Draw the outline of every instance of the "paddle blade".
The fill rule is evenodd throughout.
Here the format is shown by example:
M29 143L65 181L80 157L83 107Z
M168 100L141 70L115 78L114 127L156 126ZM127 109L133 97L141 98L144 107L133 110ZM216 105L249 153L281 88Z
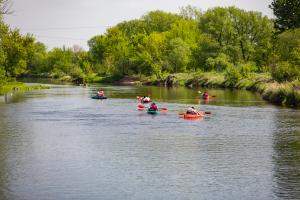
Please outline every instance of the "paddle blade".
M185 115L187 113L183 112L178 112L178 115Z
M161 110L169 110L166 108L158 108Z
M166 108L159 108L159 111L166 112L169 110Z

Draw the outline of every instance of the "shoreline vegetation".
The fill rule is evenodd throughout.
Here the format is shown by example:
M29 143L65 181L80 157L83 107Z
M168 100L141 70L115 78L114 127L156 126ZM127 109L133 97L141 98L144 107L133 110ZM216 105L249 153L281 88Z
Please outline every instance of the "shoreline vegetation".
M122 85L154 85L171 87L176 86L183 86L191 88L220 88L243 89L252 91L257 92L262 95L263 99L268 101L277 105L287 106L295 108L300 107L300 85L299 81L288 82L280 83L274 80L270 74L260 74L254 73L246 77L242 77L237 80L233 81L224 73L212 72L197 72L193 73L186 73L170 74L163 78L159 79L155 77L140 77L136 76L132 77L125 77L119 80L109 82ZM100 82L105 83L105 81L98 81Z
M299 90L300 86L300 0L289 0L283 1L273 0L270 6L275 16L273 19L256 11L249 11L234 7L216 7L203 11L197 7L189 6L180 8L179 13L172 13L159 10L149 11L138 19L120 22L114 26L107 28L103 34L93 36L87 42L89 50L85 50L77 45L70 47L58 47L48 50L45 44L37 41L32 34L22 35L18 29L13 29L3 21L3 15L0 14L0 80L3 81L23 77L48 78L84 85L88 83L98 82L119 84L124 83L141 85L145 84L175 86L180 85L190 87L216 87L253 90L262 94L263 98L271 102L296 108L300 106ZM0 2L0 10L6 5ZM289 11L293 11L293 15L290 15Z
M273 79L271 74L267 73L253 73L249 74L245 77L241 76L235 77L229 76L228 71L227 73L213 72L193 72L191 73L185 73L167 74L163 77L159 78L155 76L146 76L142 75L128 76L120 77L122 76L112 76L102 77L94 75L87 80L89 81L79 82L71 77L67 76L57 79L53 79L63 82L68 82L80 85L86 85L94 83L99 83L119 85L133 85L137 86L150 85L172 87L182 86L192 88L217 88L247 90L259 93L263 98L265 100L277 105L286 106L294 108L300 108L300 81L284 82L280 83ZM36 76L30 78L42 78L51 79L49 76Z
M38 85L27 85L21 82L11 81L10 82L0 83L0 95L2 95L13 92L20 91L38 90L45 89L49 89L49 87L48 86Z

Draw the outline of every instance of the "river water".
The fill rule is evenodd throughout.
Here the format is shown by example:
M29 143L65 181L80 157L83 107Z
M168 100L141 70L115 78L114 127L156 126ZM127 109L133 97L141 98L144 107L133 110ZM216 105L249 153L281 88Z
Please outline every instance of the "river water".
M300 111L271 105L262 100L259 95L247 91L209 90L210 94L217 97L208 102L199 101L198 90L181 88L114 86L94 86L86 88L67 85L51 85L51 89L11 94L0 97L0 200L50 200L147 199L210 199L247 200L300 199ZM154 116L138 110L136 97L150 94L160 108L168 108L168 112L163 112ZM212 113L203 119L190 121L180 117L177 113L192 105ZM105 100L92 100L91 95L99 88L103 89L109 98Z

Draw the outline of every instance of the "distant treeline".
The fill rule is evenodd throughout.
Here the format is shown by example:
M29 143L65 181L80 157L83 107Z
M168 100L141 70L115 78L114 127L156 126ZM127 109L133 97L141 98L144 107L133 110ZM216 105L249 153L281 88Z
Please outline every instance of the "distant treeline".
M286 8L287 4L279 4L283 1L274 1L270 6L274 11L277 19L271 19L259 12L242 10L235 7L217 7L204 12L192 6L181 8L179 14L170 13L162 11L152 11L146 14L139 19L122 22L113 27L107 29L104 34L95 36L88 41L89 51L85 51L78 46L57 48L47 51L45 45L39 42L31 35L23 35L17 30L12 29L0 19L0 82L13 78L27 75L60 78L64 77L83 82L93 80L97 77L150 76L161 78L171 73L210 71L225 73L233 82L241 77L246 77L253 73L270 73L277 82L294 81L300 81L300 41L299 10L300 0L290 0L295 8L296 16L295 24L290 25L292 20L279 20L287 14L282 12L288 12ZM290 24L283 24L287 21Z

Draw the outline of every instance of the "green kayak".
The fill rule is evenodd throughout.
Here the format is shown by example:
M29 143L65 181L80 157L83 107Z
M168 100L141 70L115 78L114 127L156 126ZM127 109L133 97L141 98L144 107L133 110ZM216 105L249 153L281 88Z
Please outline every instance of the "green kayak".
M90 98L95 99L107 99L107 97L105 96L93 96Z
M158 110L154 110L148 109L147 112L149 114L158 114Z

